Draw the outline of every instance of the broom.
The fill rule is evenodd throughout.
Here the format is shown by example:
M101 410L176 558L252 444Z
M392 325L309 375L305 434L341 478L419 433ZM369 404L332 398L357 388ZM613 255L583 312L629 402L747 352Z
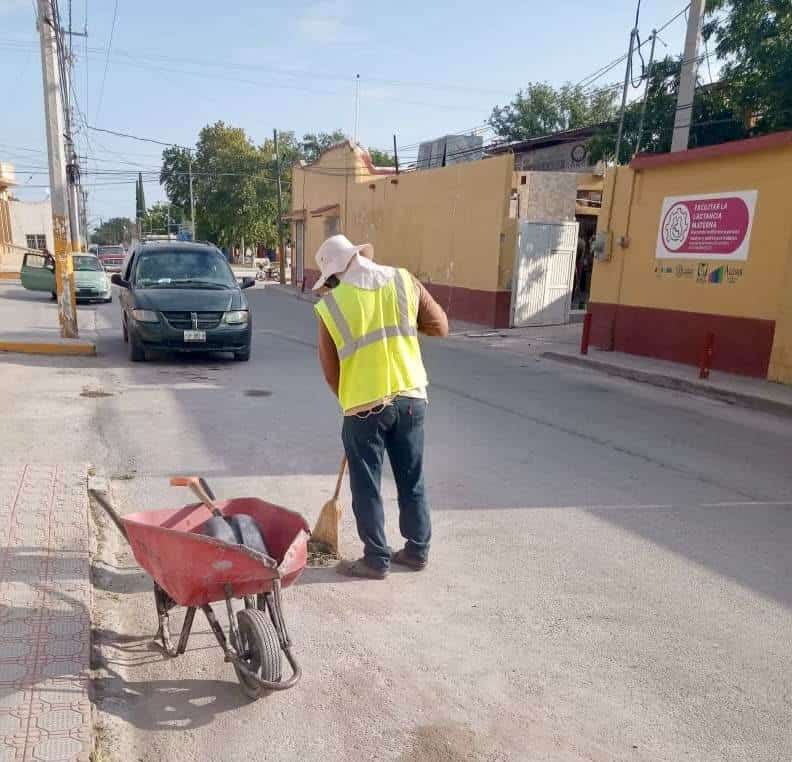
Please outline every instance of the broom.
M339 501L341 487L347 464L347 457L343 456L341 463L334 493L332 499L325 503L322 508L311 535L311 541L317 551L326 553L340 559L340 546L342 507Z

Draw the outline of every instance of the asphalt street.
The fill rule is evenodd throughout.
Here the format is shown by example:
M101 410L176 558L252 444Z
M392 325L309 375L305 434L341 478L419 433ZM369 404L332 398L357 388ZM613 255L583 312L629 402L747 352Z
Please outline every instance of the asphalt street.
M602 760L778 760L791 758L792 633L792 421L504 352L461 338L423 342L432 383L427 425L427 462L435 530L430 565L424 573L393 573L385 582L341 580L331 569L310 569L284 596L286 615L305 674L298 688L249 704L202 621L184 657L168 661L150 644L156 625L150 582L107 524L99 520L94 584L98 721L109 760ZM268 287L251 290L255 337L249 364L220 357L159 357L138 365L127 361L116 303L80 309L81 324L98 336L98 358L0 356L4 452L20 459L59 453L65 461L89 461L108 478L122 512L180 505L188 497L168 485L170 475L186 472L204 475L220 496L256 495L302 512L311 523L332 491L340 455L340 417L315 360L315 324L310 305ZM53 304L6 284L0 290L0 316L42 325L55 321ZM399 542L393 481L385 483L392 544ZM359 554L345 489L345 556Z

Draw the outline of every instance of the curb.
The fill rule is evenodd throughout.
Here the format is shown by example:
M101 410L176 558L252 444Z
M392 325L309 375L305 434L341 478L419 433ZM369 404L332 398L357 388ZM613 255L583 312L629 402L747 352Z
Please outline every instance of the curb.
M96 347L95 343L76 340L68 343L25 341L6 341L0 340L0 352L11 353L46 355L79 356L96 356Z
M284 284L274 283L267 286L267 287L275 290L281 293L292 296L299 300L316 304L319 300L319 298L305 292L298 291L295 287Z
M549 351L541 354L543 358L579 367L591 369L609 375L651 385L656 387L685 392L693 395L772 414L792 417L792 405L761 397L712 386L708 386L688 380L666 375L624 367L600 361Z

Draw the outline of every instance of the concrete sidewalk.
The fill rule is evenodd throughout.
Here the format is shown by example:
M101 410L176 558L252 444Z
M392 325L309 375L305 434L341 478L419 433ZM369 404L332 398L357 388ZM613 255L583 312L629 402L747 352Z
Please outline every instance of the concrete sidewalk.
M792 416L792 387L760 379L712 370L708 380L699 379L697 367L635 355L600 350L590 347L588 355L580 355L581 324L511 329L489 329L485 327L468 325L453 325L452 339L465 342L473 341L491 348L512 353L520 357L551 360L662 388L679 391L774 414Z
M699 379L697 367L652 358L590 348L588 355L581 355L578 350L566 347L560 350L556 348L541 353L544 358L594 370L626 379L705 397L727 403L774 414L792 416L792 387L764 380L718 371L711 371L708 379Z
M63 339L60 335L57 305L45 294L28 291L16 280L0 281L0 352L53 355L92 356L96 354L95 316L91 310L78 307L78 328L81 335L76 339Z
M3 646L0 656L0 761L19 762L30 760L88 761L91 747L91 705L89 700L90 628L89 534L85 467L36 464L0 465L0 636Z

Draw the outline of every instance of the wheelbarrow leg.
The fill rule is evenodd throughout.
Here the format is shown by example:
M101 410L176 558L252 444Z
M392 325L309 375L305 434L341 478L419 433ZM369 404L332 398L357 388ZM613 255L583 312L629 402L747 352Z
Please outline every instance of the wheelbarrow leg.
M225 634L214 613L210 605L206 604L201 607L217 640L225 655L228 656L229 653L227 640Z
M178 651L172 646L171 635L169 625L169 611L175 604L161 587L155 583L154 594L158 617L158 629L155 639L160 638L164 649L167 655L174 657L178 655Z
M186 649L194 618L196 610L196 607L189 607L186 612L177 650L177 654L180 655L184 653Z
M264 594L270 617L279 637L281 647L288 656L291 643L282 609L281 585L279 580L275 580L273 584L272 592Z

